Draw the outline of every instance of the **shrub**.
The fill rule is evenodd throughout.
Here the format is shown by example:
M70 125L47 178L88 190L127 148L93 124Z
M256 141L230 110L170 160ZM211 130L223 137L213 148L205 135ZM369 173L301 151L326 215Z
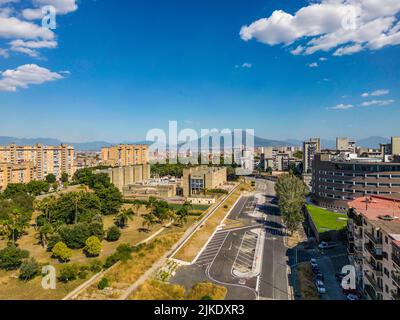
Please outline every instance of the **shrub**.
M66 244L62 242L58 242L54 247L52 250L53 256L59 260L61 262L65 262L69 261L72 255L72 250L68 248Z
M101 243L99 239L95 236L92 236L88 238L85 243L86 245L84 249L85 252L87 256L92 257L94 257L99 256L99 255L101 251Z
M0 251L0 269L10 270L14 270L19 268L25 258L26 260L29 256L29 252L25 250L18 249L15 245L10 245L12 246L8 246Z
M104 268L107 269L114 265L116 263L120 260L120 257L118 253L114 253L107 257L105 262L104 264Z
M107 231L107 235L106 237L107 241L113 242L119 240L120 236L121 236L121 232L118 227L114 226L111 226Z
M62 242L62 238L57 234L54 235L49 238L49 240L47 246L47 251L51 252L54 247L57 243Z
M117 248L117 255L119 256L119 260L126 261L132 258L131 253L132 255L133 249L129 244L120 244Z
M101 261L97 259L96 259L92 261L91 262L89 266L89 270L94 273L97 273L101 271L103 266Z
M97 286L99 290L103 290L107 287L109 286L109 282L107 278L103 277L98 284L98 286Z
M60 269L60 274L58 278L59 280L63 282L67 282L71 281L76 280L77 277L79 272L79 268L78 265L74 264L69 264L62 266Z
M28 281L36 277L40 272L40 267L37 261L33 258L29 260L24 261L21 265L19 277L22 281Z

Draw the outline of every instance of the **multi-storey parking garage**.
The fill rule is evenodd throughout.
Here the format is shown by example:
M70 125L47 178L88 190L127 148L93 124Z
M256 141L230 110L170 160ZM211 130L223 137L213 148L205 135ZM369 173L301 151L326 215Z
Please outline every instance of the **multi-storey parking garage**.
M347 202L366 195L373 195L400 196L400 163L387 162L383 162L376 159L354 160L346 161L332 160L328 154L317 154L313 163L313 173L312 188L314 199L318 204L325 207L342 211L347 210Z

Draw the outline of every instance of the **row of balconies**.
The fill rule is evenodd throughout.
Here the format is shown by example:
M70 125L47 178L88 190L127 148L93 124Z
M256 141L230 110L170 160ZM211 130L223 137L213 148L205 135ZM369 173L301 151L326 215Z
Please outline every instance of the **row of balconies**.
M383 239L380 237L376 237L372 232L368 231L364 231L364 233L374 244L378 245L382 245L383 243Z
M364 275L365 277L373 288L374 288L375 292L380 293L384 292L383 291L383 287L380 285L379 284L376 278L375 278L370 274L368 272L364 272Z
M377 248L369 243L367 244L365 244L364 247L365 251L366 251L371 255L377 260L382 260L383 256L382 250L379 248Z

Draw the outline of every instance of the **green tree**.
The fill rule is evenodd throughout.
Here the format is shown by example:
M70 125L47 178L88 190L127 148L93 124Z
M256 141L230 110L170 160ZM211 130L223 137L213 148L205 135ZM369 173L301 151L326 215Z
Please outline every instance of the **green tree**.
M131 209L123 209L116 215L115 219L115 223L118 227L123 228L127 227L128 221L132 221L135 214L133 210Z
M33 279L34 278L40 273L40 267L38 262L33 258L29 259L31 260L26 260L22 263L20 268L19 279L26 282Z
M103 277L98 284L98 286L97 286L99 290L103 290L107 287L109 286L109 282L107 278Z
M142 216L143 218L142 226L145 227L149 231L154 224L157 223L156 219L153 214L149 213Z
M67 282L72 281L77 279L79 272L79 266L75 264L69 264L62 266L60 269L60 273L58 279L61 281L66 283Z
M43 200L36 202L35 203L35 207L36 209L41 211L45 216L48 222L51 223L52 221L52 214L51 214L56 208L57 199L53 196L47 196L49 197L45 197Z
M45 223L43 226L39 227L38 234L39 241L42 246L45 247L47 244L50 238L50 236L54 234L54 230L52 225L49 223Z
M10 199L17 195L18 194L23 193L27 193L27 189L26 184L19 183L17 184L8 184L6 190L5 188L3 196L7 199Z
M51 184L56 182L57 180L55 175L50 173L51 174L48 174L45 178L46 182L47 182Z
M106 237L107 241L113 242L119 240L120 236L121 236L121 232L118 227L114 226L112 226L107 231L107 233Z
M86 245L84 249L85 253L90 257L95 257L100 255L101 249L101 243L99 239L95 236L92 236L88 238L85 243Z
M304 217L302 213L302 209L305 204L305 198L309 192L307 187L302 180L291 174L284 174L279 177L275 186L276 193L279 198L279 208L282 215L283 222L290 233L297 231L301 225L304 219Z
M68 262L72 256L72 250L68 248L66 244L62 242L59 242L53 247L52 252L53 256L59 260L61 262Z
M176 217L177 221L181 226L186 223L187 223L187 221L190 210L194 209L193 208L192 204L188 202L185 202L182 206L176 213Z
M100 201L100 205L101 211L104 215L110 215L118 213L123 203L123 197L120 191L116 187L112 185L107 187L100 185L99 187L95 189L95 192Z
M68 173L64 172L63 172L61 176L61 182L63 183L67 183L69 181L69 177Z
M0 269L11 270L13 270L18 269L21 265L24 259L27 259L29 256L29 252L25 250L22 250L18 248L14 245L10 245L1 250L0 251Z
M47 193L48 192L50 187L48 182L44 181L39 181L33 180L26 184L26 190L30 195L37 196L43 193Z

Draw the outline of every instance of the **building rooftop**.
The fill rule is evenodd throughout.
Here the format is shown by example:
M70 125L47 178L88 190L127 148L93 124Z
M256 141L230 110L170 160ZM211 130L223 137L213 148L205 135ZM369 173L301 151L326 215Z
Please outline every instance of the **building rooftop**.
M348 202L348 206L355 209L359 213L365 215L368 219L372 220L376 220L383 216L400 217L400 198L394 198L372 195L374 196L361 197L354 200Z
M348 207L355 209L358 214L361 214L368 219L371 224L376 228L383 229L392 235L400 235L400 199L398 199L380 196L369 196L365 197L358 198L352 201L348 202Z

